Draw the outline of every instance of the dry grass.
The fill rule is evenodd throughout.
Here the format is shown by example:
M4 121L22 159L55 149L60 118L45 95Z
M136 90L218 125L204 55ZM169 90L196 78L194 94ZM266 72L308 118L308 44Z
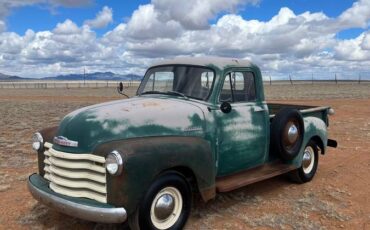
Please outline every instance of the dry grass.
M370 180L367 176L370 168L369 146L370 128L369 112L370 104L370 85L287 85L265 86L266 96L268 100L286 100L284 102L333 105L338 114L331 119L330 135L339 140L340 146L337 150L330 150L327 156L322 157L318 174L313 182L303 185L292 184L283 177L278 177L228 193L218 195L216 199L206 204L196 200L186 229L246 229L250 228L265 229L318 229L351 228L361 229L370 225L368 192L370 188ZM46 89L0 90L0 225L6 223L9 228L51 228L116 229L126 226L97 224L72 218L51 210L32 199L25 186L28 175L37 171L36 154L31 150L30 139L33 132L43 127L56 125L67 113L81 107L104 101L122 98L111 88L102 88L98 89ZM136 89L129 89L128 94L133 95Z

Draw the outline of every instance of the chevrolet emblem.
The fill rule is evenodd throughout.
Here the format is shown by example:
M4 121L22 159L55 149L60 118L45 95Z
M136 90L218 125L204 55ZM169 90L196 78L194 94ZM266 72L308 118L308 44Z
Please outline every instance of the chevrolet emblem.
M78 147L78 142L76 141L69 140L68 138L61 136L56 136L58 137L54 137L53 142L56 144L63 146L74 147Z

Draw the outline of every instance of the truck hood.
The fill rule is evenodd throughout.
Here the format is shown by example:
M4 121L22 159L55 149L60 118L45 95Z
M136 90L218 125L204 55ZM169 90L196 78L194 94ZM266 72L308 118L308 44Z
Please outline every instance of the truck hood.
M159 96L155 98L149 98L145 96L94 105L77 110L64 117L60 124L56 136L73 141L78 142L78 147L68 147L54 144L54 148L61 151L80 153L92 152L97 145L110 141L119 140L130 138L154 136L169 136L173 135L180 136L203 136L205 129L204 115L202 109L191 102L186 100Z

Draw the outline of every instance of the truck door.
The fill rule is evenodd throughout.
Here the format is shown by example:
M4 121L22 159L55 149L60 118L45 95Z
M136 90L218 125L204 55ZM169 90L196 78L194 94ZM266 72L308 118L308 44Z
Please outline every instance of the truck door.
M252 168L264 163L267 149L268 140L267 136L269 132L267 132L268 111L266 103L258 100L256 92L256 81L254 73L248 70L242 71L234 71L227 73L224 77L223 87L219 96L219 106L223 102L230 102L232 109L228 114L218 110L216 114L218 145L218 176L227 175L250 168Z

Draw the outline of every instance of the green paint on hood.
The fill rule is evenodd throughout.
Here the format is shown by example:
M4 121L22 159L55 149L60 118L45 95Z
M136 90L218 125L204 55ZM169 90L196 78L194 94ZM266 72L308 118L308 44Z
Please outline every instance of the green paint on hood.
M60 151L80 153L92 152L95 147L100 144L111 141L138 137L159 136L204 136L205 124L204 119L204 115L201 109L192 103L185 100L166 96L146 97L142 96L124 100L120 100L91 106L80 109L73 112L64 117L60 124L57 134L57 136L62 136L70 140L78 141L78 147L67 147L54 144L54 148Z

